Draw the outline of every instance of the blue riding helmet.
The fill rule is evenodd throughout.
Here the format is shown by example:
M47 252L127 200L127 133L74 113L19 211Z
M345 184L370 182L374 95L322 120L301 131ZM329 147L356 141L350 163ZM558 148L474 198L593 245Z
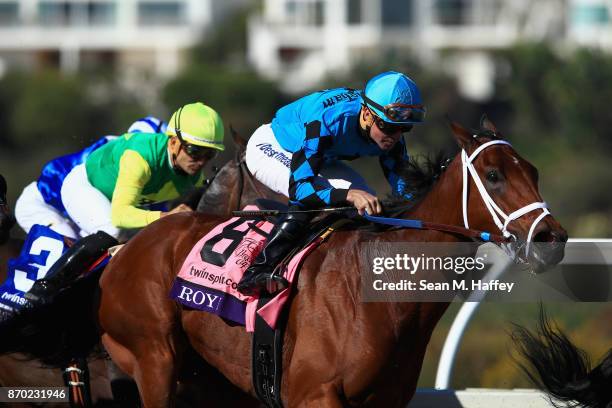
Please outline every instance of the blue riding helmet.
M420 92L416 84L407 76L401 73L392 71L388 71L377 75L368 81L361 95L364 101L365 105L384 121L393 124L408 124L423 123L426 111L422 103Z
M166 133L167 124L163 121L153 116L146 116L148 117L141 118L136 121L128 128L127 133Z

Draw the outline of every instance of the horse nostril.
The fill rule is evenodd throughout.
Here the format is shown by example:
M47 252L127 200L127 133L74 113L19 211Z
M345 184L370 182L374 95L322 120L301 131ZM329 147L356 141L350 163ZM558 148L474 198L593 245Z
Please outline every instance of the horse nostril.
M534 236L533 241L536 242L566 242L568 238L566 231L558 231L544 230L539 232Z
M557 241L555 234L555 233L549 230L539 231L534 237L533 240L535 242L553 242Z
M553 231L552 234L555 239L556 242L563 242L563 243L567 242L568 238L568 235L566 231L564 230L560 230L562 231Z

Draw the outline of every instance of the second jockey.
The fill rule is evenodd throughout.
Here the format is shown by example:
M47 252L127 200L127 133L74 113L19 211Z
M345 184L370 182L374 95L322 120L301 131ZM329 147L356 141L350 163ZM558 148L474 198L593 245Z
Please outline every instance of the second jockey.
M377 156L394 195L407 196L406 186L396 173L396 166L408 158L402 135L410 131L414 125L424 122L425 111L417 85L404 74L390 71L382 73L369 80L363 91L347 88L328 89L308 95L278 110L271 123L258 128L247 143L246 162L249 169L258 180L276 192L288 196L291 210L314 209L348 203L353 204L360 213L378 214L382 209L379 200L360 175L340 160L350 160L364 156ZM282 277L272 273L272 269L287 253L299 238L310 217L304 213L293 213L288 216L272 234L265 247L245 273L237 288L244 295L253 295L265 290L273 294L287 286L287 281Z
M202 169L220 151L224 151L224 128L222 120L216 111L204 104L197 102L180 107L170 118L166 132L148 133L127 133L105 144L90 154L83 163L75 166L65 178L61 191L61 198L67 213L86 237L76 242L51 268L44 279L37 280L26 296L30 301L43 303L58 290L80 274L82 267L96 260L111 246L116 244L120 232L125 229L141 228L168 214L192 210L183 204L169 212L146 210L144 206L174 199L191 189L202 184L204 179Z
M74 167L83 163L91 153L117 137L108 135L101 138L91 145L79 151L53 159L44 165L38 180L26 186L16 202L15 209L15 216L18 224L27 234L34 224L44 225L58 233L72 239L76 239L81 236L79 228L69 218L61 198L61 188L66 177ZM127 133L152 133L165 132L167 124L159 119L152 116L147 116L136 121L128 128Z

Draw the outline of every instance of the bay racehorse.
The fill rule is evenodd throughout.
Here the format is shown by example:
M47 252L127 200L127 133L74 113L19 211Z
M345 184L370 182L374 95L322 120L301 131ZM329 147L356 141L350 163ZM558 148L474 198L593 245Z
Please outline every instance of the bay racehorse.
M336 232L304 261L292 299L284 342L281 396L285 406L337 406L404 407L413 396L428 342L434 327L447 308L447 303L388 303L362 302L359 268L359 244L366 242L456 242L466 239L453 233L404 229L381 232L350 230ZM184 361L183 351L191 346L210 364L241 390L254 395L251 379L250 336L242 327L231 325L217 316L183 308L167 297L173 280L187 254L196 242L222 219L196 213L184 213L166 217L144 229L113 258L99 280L99 295L93 306L97 319L102 342L116 364L136 380L144 407L166 407L174 404L177 375ZM542 264L555 264L562 258L567 233L552 216L544 211L537 185L537 170L502 139L490 121L485 121L483 130L476 136L456 124L451 125L454 137L462 149L443 172L430 177L428 193L401 216L460 226L468 219L470 228L489 231L500 229L520 240L547 241L548 252L535 248L529 255L530 261ZM0 351L26 350L23 339L26 331L18 329L25 324L29 333L43 333L50 338L70 339L69 327L50 326L42 313L13 322L13 330L0 337ZM77 282L55 306L55 313L65 308L71 291L82 301L96 286L96 275ZM88 338L81 333L79 342L72 345L83 353L99 339L92 332ZM492 201L508 221L500 225L499 214L488 212ZM475 174L466 184L470 194L463 194L462 177L469 177Z

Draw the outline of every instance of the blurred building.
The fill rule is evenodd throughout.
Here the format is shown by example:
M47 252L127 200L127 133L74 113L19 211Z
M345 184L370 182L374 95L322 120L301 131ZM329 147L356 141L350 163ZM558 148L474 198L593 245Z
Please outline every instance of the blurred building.
M388 49L404 50L427 63L440 63L440 55L451 56L445 59L459 79L460 90L471 99L484 99L491 94L495 68L488 50L507 47L520 41L549 41L559 45L576 44L601 46L612 50L611 0L264 0L263 12L250 20L248 58L261 74L281 80L285 88L296 92L313 86L327 74L345 70L364 59L381 58Z
M138 75L149 73L155 77L171 76L176 73L183 59L181 53L199 41L207 30L235 8L249 2L247 0L29 0L0 0L0 74L13 67L30 69L47 65L56 66L67 72L103 66L120 69L129 76L131 70Z

